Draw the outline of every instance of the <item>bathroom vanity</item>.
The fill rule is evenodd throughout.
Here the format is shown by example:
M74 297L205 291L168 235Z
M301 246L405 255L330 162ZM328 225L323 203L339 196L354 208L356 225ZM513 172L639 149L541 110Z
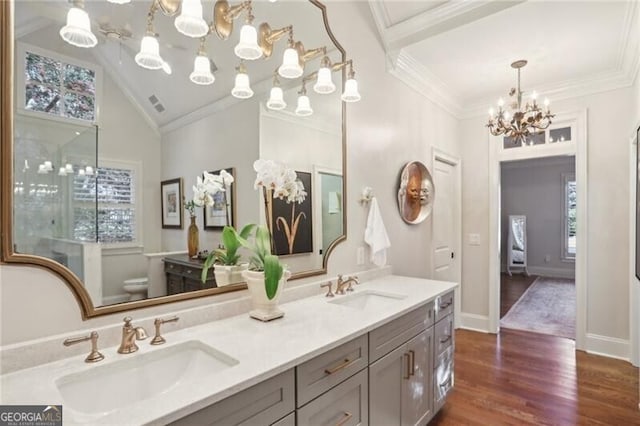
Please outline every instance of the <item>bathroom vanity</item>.
M245 314L166 333L167 344L151 347L147 341L138 341L139 352L127 355L117 354L114 346L101 350L106 359L90 366L78 356L1 376L2 404L63 404L65 424L156 424L203 425L207 424L296 425L341 424L350 425L426 424L442 406L453 385L454 343L453 325L454 283L396 276L384 276L354 287L355 291L329 298L319 294L281 305L285 317L265 324L250 318Z

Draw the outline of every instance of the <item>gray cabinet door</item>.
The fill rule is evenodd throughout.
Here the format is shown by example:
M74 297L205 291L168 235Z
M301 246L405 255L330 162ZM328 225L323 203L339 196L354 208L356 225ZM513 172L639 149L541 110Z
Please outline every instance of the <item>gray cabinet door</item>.
M408 359L408 355L406 351L406 345L402 345L369 366L369 418L371 426L388 426L401 425L402 398L403 388L409 379Z
M406 351L409 355L409 380L403 380L401 421L403 426L411 426L425 424L432 414L432 384L433 368L432 355L433 351L432 342L433 338L432 327L410 340L406 345Z

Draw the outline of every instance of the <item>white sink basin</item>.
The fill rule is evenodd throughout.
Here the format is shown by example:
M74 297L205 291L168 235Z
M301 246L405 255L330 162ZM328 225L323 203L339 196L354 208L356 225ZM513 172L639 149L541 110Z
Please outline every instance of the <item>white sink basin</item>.
M91 414L106 413L167 392L179 385L214 374L238 364L237 360L198 341L190 341L146 353L136 353L128 355L122 355L122 359L109 364L95 366L85 371L61 377L56 381L56 385L62 396L64 405L76 411Z
M390 293L373 290L366 290L364 291L355 293L350 295L344 296L337 295L336 298L328 302L361 310L370 309L376 309L383 308L407 297L406 295Z

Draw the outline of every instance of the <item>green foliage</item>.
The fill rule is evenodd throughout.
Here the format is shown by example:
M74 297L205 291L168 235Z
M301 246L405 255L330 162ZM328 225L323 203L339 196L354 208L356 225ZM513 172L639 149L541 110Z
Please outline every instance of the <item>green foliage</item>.
M273 299L277 291L279 281L282 276L283 272L283 267L279 261L277 256L270 254L265 256L263 263L264 264L265 282L265 287L267 296L269 300Z
M240 242L246 240L256 226L255 224L248 224L238 233L233 227L227 226L224 227L221 238L223 248L217 249L210 253L204 263L201 278L202 282L205 282L208 274L208 270L215 264L219 264L231 266L237 265L241 257L238 251L243 244Z

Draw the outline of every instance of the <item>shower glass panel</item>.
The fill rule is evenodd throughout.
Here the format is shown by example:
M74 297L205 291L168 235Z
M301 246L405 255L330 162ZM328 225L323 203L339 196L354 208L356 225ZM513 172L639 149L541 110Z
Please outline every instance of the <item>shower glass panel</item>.
M29 115L16 114L14 127L14 222L13 232L15 253L33 254L53 259L65 265L82 278L84 274L83 259L86 255L86 241L80 241L75 238L77 223L87 223L77 216L78 206L97 210L97 200L95 192L88 197L82 188L96 185L98 134L96 126L78 125L67 121L41 118ZM90 243L96 246L97 237L93 237ZM94 224L90 224L93 230L98 229ZM77 194L83 194L80 200Z

